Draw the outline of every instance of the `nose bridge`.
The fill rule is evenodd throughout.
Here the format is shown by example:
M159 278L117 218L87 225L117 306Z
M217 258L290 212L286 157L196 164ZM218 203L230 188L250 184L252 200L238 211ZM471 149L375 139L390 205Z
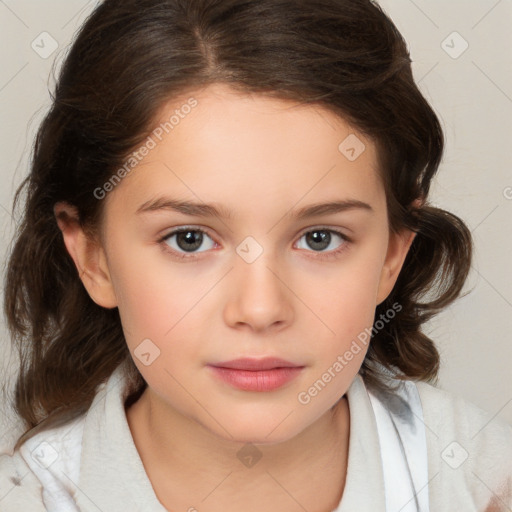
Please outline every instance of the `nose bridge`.
M252 295L269 294L282 294L281 290L282 284L276 276L278 274L279 260L277 252L271 245L271 240L267 238L261 243L252 236L248 236L237 246L236 250L237 256L235 266L237 278L239 278L244 292ZM270 296L265 299L272 300Z
M257 329L263 329L273 324L286 322L290 320L292 311L287 289L280 275L279 259L277 252L266 243L265 247L252 236L248 236L236 248L236 257L234 263L234 270L232 274L228 302L226 306L226 321L232 325L242 322L248 324Z

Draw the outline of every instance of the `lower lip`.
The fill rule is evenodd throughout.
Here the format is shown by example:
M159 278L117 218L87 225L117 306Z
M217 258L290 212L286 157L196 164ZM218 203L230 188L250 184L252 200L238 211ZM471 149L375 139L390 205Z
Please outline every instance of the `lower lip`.
M289 367L277 368L266 370L256 371L242 370L211 366L216 376L236 388L247 391L271 391L281 387L295 378L302 371L303 367Z

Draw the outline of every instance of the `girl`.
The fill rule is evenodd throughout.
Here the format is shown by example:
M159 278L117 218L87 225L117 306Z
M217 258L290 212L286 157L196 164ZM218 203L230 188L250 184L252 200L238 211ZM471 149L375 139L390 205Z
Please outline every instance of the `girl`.
M461 219L428 203L429 186L443 155L443 134L438 119L414 83L406 44L389 18L371 0L107 0L98 6L81 30L63 65L51 109L38 132L31 173L15 197L27 189L24 219L10 256L5 285L5 312L22 361L15 394L15 408L27 427L11 452L0 456L0 510L5 511L272 511L506 511L512 507L512 428L485 412L434 387L440 359L434 344L421 330L423 324L459 296L471 263L471 236Z

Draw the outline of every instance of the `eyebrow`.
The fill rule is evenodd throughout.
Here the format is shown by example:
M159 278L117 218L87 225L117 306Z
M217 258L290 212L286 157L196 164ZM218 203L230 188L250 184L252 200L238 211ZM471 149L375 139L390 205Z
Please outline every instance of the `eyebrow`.
M161 197L147 201L137 209L136 214L140 214L158 211L163 211L168 210L177 212L185 215L201 217L216 217L220 219L233 219L233 213L224 207L211 204L201 203L197 203L165 197ZM287 216L299 220L312 217L343 212L349 210L353 210L357 209L372 212L374 211L370 205L362 201L353 199L347 199L313 204L288 213Z

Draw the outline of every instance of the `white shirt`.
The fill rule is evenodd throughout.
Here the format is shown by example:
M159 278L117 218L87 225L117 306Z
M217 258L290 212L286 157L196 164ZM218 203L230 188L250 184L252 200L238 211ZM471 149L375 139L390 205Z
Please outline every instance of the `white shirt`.
M512 512L512 426L466 401L425 383L408 381L393 395L384 395L369 390L361 376L357 375L346 394L350 413L350 431L347 475L342 500L334 512L454 512ZM124 402L129 390L120 366L105 383L101 385L87 414L66 425L38 433L13 454L0 454L0 512L99 512L166 512L165 507L157 499L134 443L126 418ZM201 512L201 504L193 502L189 505Z

